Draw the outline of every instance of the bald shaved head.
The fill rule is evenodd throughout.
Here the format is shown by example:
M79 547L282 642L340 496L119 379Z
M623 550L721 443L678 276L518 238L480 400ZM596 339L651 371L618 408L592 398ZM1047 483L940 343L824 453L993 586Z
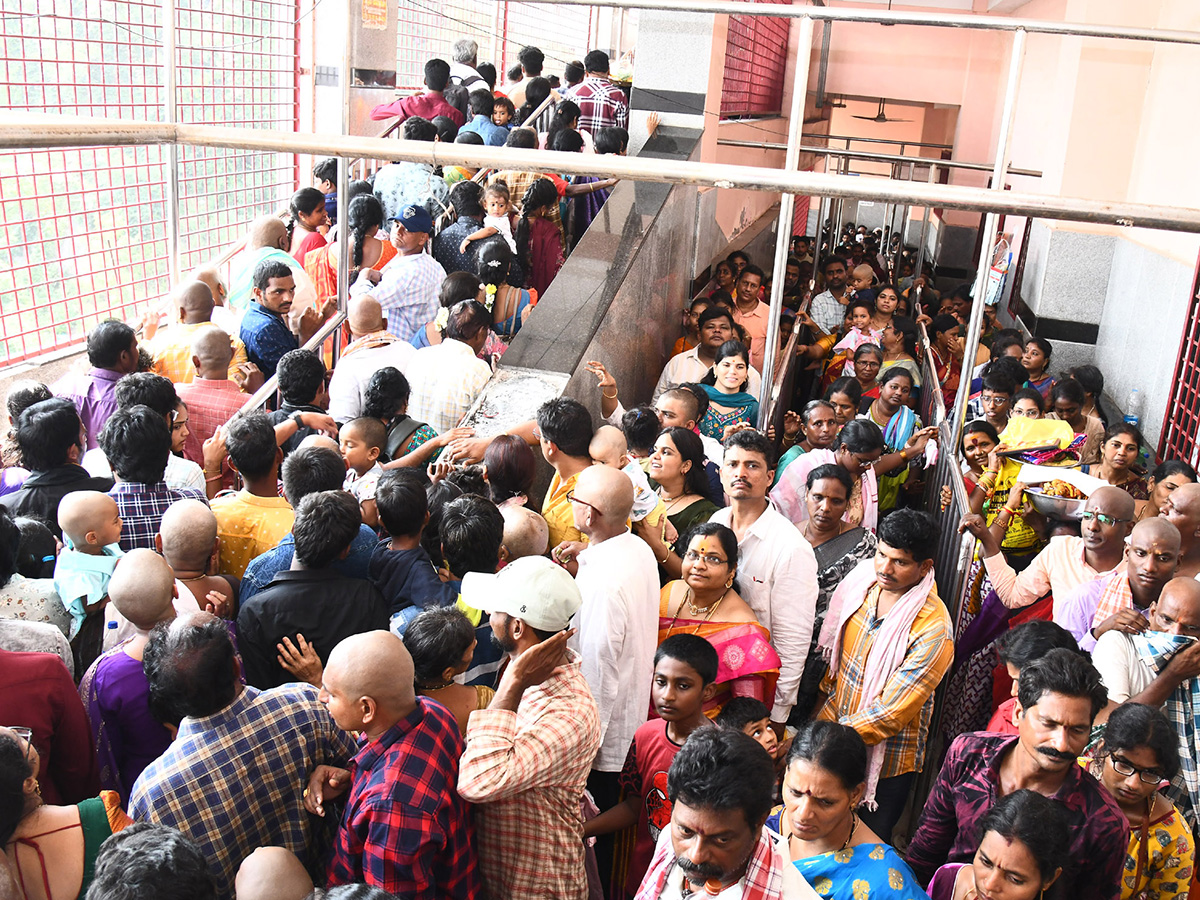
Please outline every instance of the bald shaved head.
M348 312L348 319L352 333L357 337L384 330L384 322L382 308L379 302L368 294L355 298L350 301Z
M200 281L207 285L211 291L215 306L223 306L226 294L226 287L217 266L205 265L193 270L190 276L192 280Z
M1135 513L1135 502L1131 495L1119 487L1106 485L1092 492L1085 507L1086 510L1104 513L1111 516L1122 519L1133 520Z
M1161 543L1167 548L1173 551L1178 551L1180 544L1180 533L1178 529L1163 517L1159 516L1142 520L1133 527L1131 534L1131 539L1135 539Z
M1191 483L1180 486L1167 497L1160 514L1179 529L1185 549L1192 547L1200 531L1200 484Z
M186 324L197 324L210 321L214 305L213 293L208 285L201 281L191 281L180 288L176 295L176 304L179 309L182 322Z
M217 519L208 506L199 500L186 499L177 501L168 508L161 521L160 532L163 556L171 566L188 571L203 571L213 552L217 536Z
M57 514L57 521L64 536L75 549L85 550L89 547L101 546L102 534L115 518L119 518L119 510L115 501L106 494L94 491L77 491L66 494L60 502ZM117 538L121 535L118 529Z
M249 228L248 241L248 249L253 250L264 248L271 248L284 250L288 249L288 239L287 228L284 222L276 216L270 215L263 215L254 220Z
M147 631L159 622L173 618L174 574L167 562L155 552L145 548L137 548L130 551L118 562L110 579L108 589L109 598L121 615L140 630Z
M292 852L282 847L259 847L244 860L238 870L235 881L235 900L303 900L312 892L314 885L304 866Z
M412 712L416 703L413 661L402 639L388 631L371 631L347 637L330 652L323 674L322 698L338 726L348 730L364 730L370 735L378 735Z
M198 372L203 377L212 377L227 371L233 355L232 339L225 331L216 325L198 330L192 339L191 352Z
M336 452L340 455L340 447L337 441L321 433L314 433L306 436L300 443L297 449L312 447L332 450Z
M529 556L542 556L547 552L549 539L548 525L541 515L523 506L500 507L501 514L504 521L503 544L507 552L509 562Z
M1200 637L1200 583L1191 577L1182 576L1171 579L1163 588L1157 602L1151 607L1149 621L1152 629L1192 637Z
M624 464L621 460L626 457L628 446L625 434L619 429L611 425L602 425L595 433L589 445L589 454L593 461L602 465L620 469Z
M577 498L597 508L608 526L616 527L619 522L622 529L632 510L634 499L634 491L633 484L629 477L620 470L601 465L588 467L578 477L575 493ZM576 513L581 505L577 504Z

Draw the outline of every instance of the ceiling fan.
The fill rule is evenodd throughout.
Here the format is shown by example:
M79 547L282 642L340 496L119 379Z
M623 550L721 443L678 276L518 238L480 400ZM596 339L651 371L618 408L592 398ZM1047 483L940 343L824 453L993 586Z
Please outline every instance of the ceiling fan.
M885 113L885 100L881 98L879 101L878 113L874 116L870 116L856 115L852 117L882 124L893 122L911 122L912 120L887 117Z

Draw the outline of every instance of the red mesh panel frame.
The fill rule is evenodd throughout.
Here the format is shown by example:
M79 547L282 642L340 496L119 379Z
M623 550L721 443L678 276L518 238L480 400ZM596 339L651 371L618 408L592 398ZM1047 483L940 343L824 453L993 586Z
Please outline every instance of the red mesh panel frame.
M452 62L452 44L460 38L471 38L479 44L479 62L491 62L496 65L500 85L505 81L504 70L517 63L516 53L524 46L531 44L539 47L546 57L544 74L556 74L561 78L564 65L572 59L581 59L591 47L591 31L596 12L592 6L547 7L513 0L406 0L399 7L397 69L397 86L418 88L423 82L423 63L435 56Z
M6 203L0 247L0 366L78 343L98 320L112 316L130 320L168 290L165 193L165 149L155 146L0 152L0 195ZM162 121L159 0L109 0L101 5L72 3L68 0L8 0L0 17L0 108ZM295 0L180 0L177 26L180 121L292 128L296 121ZM181 262L186 271L235 239L250 217L276 207L296 186L294 156L180 149Z
M721 104L721 118L776 114L781 112L790 25L790 19L764 16L729 16L729 23ZM761 3L789 3L791 0L757 0Z
M1200 430L1200 262L1198 260L1188 312L1182 336L1168 405L1163 417L1163 425L1158 450L1159 459L1182 459L1195 467L1200 459L1200 444L1196 443Z

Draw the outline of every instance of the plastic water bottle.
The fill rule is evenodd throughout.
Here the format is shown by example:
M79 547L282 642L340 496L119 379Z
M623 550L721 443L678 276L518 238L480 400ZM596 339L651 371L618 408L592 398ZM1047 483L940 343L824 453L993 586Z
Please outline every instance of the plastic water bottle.
M1138 388L1134 388L1130 391L1125 405L1124 422L1139 427L1143 409L1143 398Z

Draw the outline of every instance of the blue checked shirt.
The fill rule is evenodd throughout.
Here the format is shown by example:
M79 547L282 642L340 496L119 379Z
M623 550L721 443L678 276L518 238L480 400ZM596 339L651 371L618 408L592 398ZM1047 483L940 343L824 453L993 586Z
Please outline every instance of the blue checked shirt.
M172 504L182 499L196 499L208 504L206 493L192 488L172 489L161 481L155 484L147 484L136 482L118 482L107 493L116 501L122 521L122 531L119 544L124 553L136 548L155 550L155 537L159 530L163 515Z
M299 348L299 342L280 315L269 310L258 303L253 303L243 316L239 335L246 348L247 356L268 378L275 374L279 359L286 353Z
M137 821L149 821L176 828L199 846L215 879L219 898L232 898L236 871L243 860L259 846L282 846L296 854L312 872L331 845L335 816L311 817L302 804L308 777L318 764L344 767L357 750L352 738L335 725L311 684L290 684L263 692L247 685L229 706L212 716L183 719L176 739L162 756L146 768L133 786L128 812Z
M381 271L381 282L368 292L380 303L387 321L387 332L403 340L409 340L416 331L434 319L439 309L438 291L446 275L445 269L432 257L424 253L397 256Z

